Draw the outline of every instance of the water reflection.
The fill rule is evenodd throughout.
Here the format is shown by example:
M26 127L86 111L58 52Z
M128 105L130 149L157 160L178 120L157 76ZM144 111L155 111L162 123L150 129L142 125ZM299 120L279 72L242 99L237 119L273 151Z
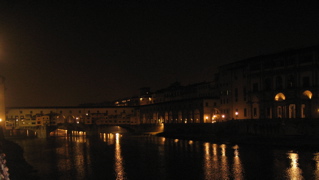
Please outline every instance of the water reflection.
M217 145L218 144L205 143L204 146L204 160L203 164L204 172L205 176L203 177L208 180L209 179L225 179L223 180L231 179L235 179L237 180L244 179L243 172L243 167L240 158L239 153L238 146L234 147L232 171L230 171L230 160L228 159L226 150L232 151L225 144Z
M72 177L70 176L66 176L69 178L82 179L80 178L86 177L89 170L88 166L87 165L91 163L91 157L86 155L91 153L87 151L89 151L90 142L88 140L87 142L86 134L81 131L73 131L71 132L72 136L65 136L66 142L65 146L60 146L55 148L56 159L57 163L57 168L59 172L63 172L68 171L72 172Z
M244 179L243 174L243 168L240 157L239 156L239 147L240 146L236 145L232 148L234 149L234 154L233 167L232 172L235 180L236 179Z
M299 180L304 179L302 175L302 171L299 167L299 162L298 164L299 157L298 153L294 152L288 152L287 155L290 160L290 166L287 170L287 177L292 180Z
M216 179L233 179L237 180L248 179L319 179L319 152L312 150L297 150L291 151L287 148L265 147L241 145L219 144L206 142L150 136L133 136L110 133L101 133L99 138L93 137L87 137L84 132L72 132L72 136L58 137L52 138L48 141L39 139L20 139L16 140L24 148L26 160L37 169L42 179L115 179L119 180L130 179Z
M118 180L122 180L126 179L125 174L124 168L123 164L124 164L123 158L121 154L120 136L120 135L121 134L116 133L115 138L115 162L114 167L115 165L116 179Z
M126 176L124 165L124 162L121 151L121 144L120 140L122 135L118 133L115 134L111 133L101 133L100 136L101 139L109 145L111 145L115 144L114 157L114 168L116 179L117 180L123 180L127 179Z

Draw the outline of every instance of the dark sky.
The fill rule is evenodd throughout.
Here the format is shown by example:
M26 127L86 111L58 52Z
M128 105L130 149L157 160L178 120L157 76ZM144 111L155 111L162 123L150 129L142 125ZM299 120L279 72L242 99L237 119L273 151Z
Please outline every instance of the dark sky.
M121 0L87 1L46 1L26 0L19 2L1 0L0 5L0 74L6 77L6 100L7 106L50 106L73 105L90 102L99 102L137 95L140 87L149 86L153 91L166 87L174 81L179 81L184 85L211 80L218 66L250 57L277 52L291 48L305 47L319 44L319 4L315 1L282 1L275 3L270 3L260 0L255 1L199 0Z

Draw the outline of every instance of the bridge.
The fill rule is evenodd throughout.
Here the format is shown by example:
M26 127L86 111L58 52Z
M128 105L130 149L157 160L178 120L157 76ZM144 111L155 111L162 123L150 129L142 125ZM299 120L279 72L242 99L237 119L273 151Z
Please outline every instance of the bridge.
M53 132L58 129L68 130L67 131L67 135L72 135L72 131L82 131L86 133L86 135L91 136L97 135L100 133L120 133L143 134L154 134L158 133L163 132L164 128L164 124L140 124L136 125L122 124L100 125L92 124L88 125L82 124L66 123L62 123L64 124L53 125L31 126L17 126L13 129L18 130L30 130L36 133L37 138L47 138L49 137L51 132Z

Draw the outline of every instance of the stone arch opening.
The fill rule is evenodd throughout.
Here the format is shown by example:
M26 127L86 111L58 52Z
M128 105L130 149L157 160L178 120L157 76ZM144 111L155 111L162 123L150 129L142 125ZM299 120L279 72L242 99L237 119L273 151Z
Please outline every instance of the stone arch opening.
M307 90L305 90L302 94L304 98L308 99L312 99L313 94L312 93L311 91Z
M280 93L276 94L276 95L274 99L276 100L274 101L284 101L286 98L284 94L283 93Z

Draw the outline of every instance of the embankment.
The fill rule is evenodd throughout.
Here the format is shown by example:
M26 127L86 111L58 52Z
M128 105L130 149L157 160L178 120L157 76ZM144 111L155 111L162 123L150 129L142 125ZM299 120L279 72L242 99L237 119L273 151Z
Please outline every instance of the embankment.
M31 165L28 164L25 160L23 156L23 150L20 146L13 142L9 140L3 139L1 139L1 152L2 152L6 154L6 165L8 166L9 170L9 178L12 180L28 180L30 179L35 180L39 179L35 176L34 172L35 172Z
M205 123L201 124L165 124L163 133L157 135L172 138L176 138L196 140L220 143L243 144L260 144L264 145L287 146L319 147L319 120L300 119L289 120L275 119L267 120L236 120L224 122L209 124Z

